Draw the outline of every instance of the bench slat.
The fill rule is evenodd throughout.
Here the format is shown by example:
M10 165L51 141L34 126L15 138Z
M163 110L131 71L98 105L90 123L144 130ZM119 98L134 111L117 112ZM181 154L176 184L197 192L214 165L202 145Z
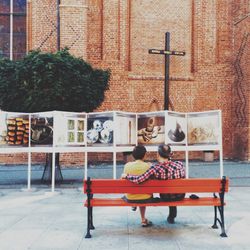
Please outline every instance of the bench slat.
M140 184L138 185L142 186L162 186L163 184L168 186L172 186L181 185L189 186L196 185L221 185L221 180L217 178L197 178L193 179L189 178L191 179L179 179L163 180L159 180L153 179L155 180L149 180ZM134 186L139 184L137 184L133 183L125 179L118 179L114 180L106 179L93 179L91 180L92 184L90 184L96 186L94 187L103 186L107 186L105 185L117 187L124 186ZM83 182L87 182L86 180Z
M100 198L95 198L91 200L91 206L95 207L100 206L98 207L115 206L127 207L130 206L180 206L220 206L220 200L219 198L200 197L200 198L195 200L188 198L184 198L184 199L180 201L168 202L146 203L147 204L129 203L126 202L120 198L104 198L106 199ZM84 206L87 206L87 201L85 201Z
M112 187L99 187L94 189L91 193L96 194L105 194L105 193L109 194L124 193L137 194L164 193L190 193L194 192L199 193L209 192L207 193L219 192L221 188L217 187L198 186L188 187L181 187L175 186L177 187L145 187L141 188L137 187L118 187L120 188Z
M187 179L165 180L150 180L140 184L135 184L127 180L108 180L96 179L91 181L91 193L95 194L116 193L129 193L133 194L154 193L179 193L194 192L198 193L209 192L216 193L221 191L221 179ZM228 192L228 178L226 181L225 192ZM84 193L86 193L86 181L84 181Z

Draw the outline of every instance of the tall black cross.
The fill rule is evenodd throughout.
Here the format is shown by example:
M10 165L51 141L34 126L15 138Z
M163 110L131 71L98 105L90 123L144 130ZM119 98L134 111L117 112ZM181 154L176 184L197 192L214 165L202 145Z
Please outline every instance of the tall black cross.
M160 54L165 55L165 72L164 97L164 109L167 110L168 110L169 106L169 71L170 59L170 55L182 56L186 55L184 51L170 51L170 34L171 33L167 32L165 34L165 50L153 49L149 49L148 53L149 52L151 54Z

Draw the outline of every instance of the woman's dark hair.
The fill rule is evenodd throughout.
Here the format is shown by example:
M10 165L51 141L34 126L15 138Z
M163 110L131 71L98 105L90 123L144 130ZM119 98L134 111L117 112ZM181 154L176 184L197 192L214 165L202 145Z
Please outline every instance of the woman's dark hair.
M145 147L141 145L137 145L139 146L135 146L132 153L133 156L136 160L143 159L144 155L145 157L146 152L147 152Z
M169 145L161 144L160 146L159 144L158 151L159 155L164 158L166 159L170 159L171 157L172 152L171 151L171 147Z

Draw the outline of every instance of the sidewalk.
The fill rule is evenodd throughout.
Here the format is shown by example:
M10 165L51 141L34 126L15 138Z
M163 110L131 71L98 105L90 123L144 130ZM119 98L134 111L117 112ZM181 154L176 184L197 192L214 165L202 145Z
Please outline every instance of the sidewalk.
M209 207L180 207L178 210L178 217L175 225L170 225L166 223L166 219L168 208L161 208L159 207L147 209L147 217L154 222L153 228L141 228L138 211L133 213L129 208L94 208L94 224L96 228L92 233L93 238L89 239L84 238L86 231L86 209L81 205L84 198L80 189L63 189L54 194L44 192L44 190L35 190L31 192L24 191L8 190L1 191L0 206L0 250L17 250L63 249L67 250L80 249L84 250L95 249L109 250L126 249L176 249L180 250L193 249L238 249L249 249L250 242L249 233L250 215L249 211L250 203L249 195L250 187L236 187L230 189L230 193L226 197L227 205L225 209L225 213L226 231L229 238L222 238L219 236L220 230L211 228L213 221L213 208Z
M117 249L121 250L171 249L175 250L198 249L230 249L234 250L249 249L250 243L249 231L250 217L249 209L250 205L250 166L246 163L227 162L224 167L225 175L230 176L230 192L226 194L225 221L228 238L220 238L220 229L212 229L213 219L213 207L179 207L176 224L171 225L166 222L168 207L153 207L147 208L147 216L155 224L150 228L144 228L140 227L139 212L133 212L128 208L94 208L94 224L96 229L92 231L92 239L84 239L86 231L86 209L81 205L86 196L82 194L82 183L75 184L73 188L69 185L58 186L55 193L51 193L49 188L42 188L36 184L30 192L19 188L4 188L0 190L0 250L7 250L38 250L47 249L51 250L58 249L72 250L77 249L85 250L94 249L110 250ZM217 167L214 163L204 165L193 163L190 172L194 177L207 174L212 175ZM107 169L103 166L91 167L88 175L95 174L99 176L107 174ZM75 169L75 174L82 172Z

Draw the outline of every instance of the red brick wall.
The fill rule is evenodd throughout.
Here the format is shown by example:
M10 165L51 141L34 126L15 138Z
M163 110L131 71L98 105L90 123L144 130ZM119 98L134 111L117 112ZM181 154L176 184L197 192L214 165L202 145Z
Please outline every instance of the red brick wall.
M80 0L76 1L70 0L61 0L60 9L60 48L69 47L71 54L76 55L74 56L86 58L87 34L87 5L85 4L85 0Z
M0 164L27 164L28 162L28 154L26 153L20 153L16 154L4 154L0 155ZM36 164L45 163L46 158L45 154L39 153L33 153L31 157L32 164Z
M31 46L29 46L29 49L40 49L43 51L55 51L57 48L57 30L56 1L54 0L43 0L41 6L41 1L34 0L29 3L29 11L31 15L28 18L28 25L31 25L31 28L29 36Z
M183 57L171 57L170 76L170 100L174 110L182 112L199 111L214 109L222 109L223 115L223 135L224 157L229 158L233 157L232 146L232 88L234 80L232 45L233 39L232 10L231 3L220 0L204 1L150 1L113 1L114 3L109 5L106 1L95 1L95 6L102 15L96 16L95 11L89 10L88 20L96 20L95 24L100 32L97 40L103 42L94 44L88 42L88 58L92 64L104 67L110 67L112 71L111 87L106 96L106 100L99 110L119 109L140 112L149 110L153 101L159 103L160 109L163 109L164 95L164 60L161 56L148 54L148 48L164 49L164 41L165 31L171 31L171 48L177 50L185 50L187 54ZM109 13L113 13L111 22L106 17Z
M249 126L249 108L250 108L249 104L250 99L249 98L250 68L250 20L249 16L250 10L249 1L240 0L233 3L233 21L234 44L233 48L235 57L233 62L234 68L235 77L233 85L233 107L232 114L234 131L233 138L233 149L234 157L245 160L250 160L250 142L249 137L250 133Z

